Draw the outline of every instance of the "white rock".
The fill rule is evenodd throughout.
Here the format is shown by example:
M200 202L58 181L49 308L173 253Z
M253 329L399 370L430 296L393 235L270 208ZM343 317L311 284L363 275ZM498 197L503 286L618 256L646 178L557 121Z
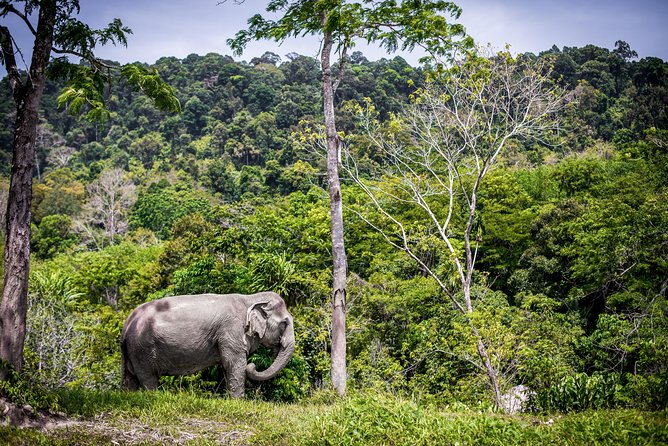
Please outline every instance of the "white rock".
M535 392L531 391L527 386L521 385L513 387L505 394L501 398L501 408L505 413L512 414L521 412L525 410L529 399Z

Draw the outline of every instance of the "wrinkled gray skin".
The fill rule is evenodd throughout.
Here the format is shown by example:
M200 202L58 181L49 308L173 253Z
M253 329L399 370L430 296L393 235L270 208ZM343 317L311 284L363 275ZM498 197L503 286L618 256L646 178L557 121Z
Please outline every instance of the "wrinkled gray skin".
M232 294L228 295L203 294L168 297L142 304L131 313L124 325L121 340L123 387L129 390L157 388L160 376L190 374L216 364L222 364L225 371L227 386L232 397L243 397L246 377L255 381L264 381L272 378L284 368L293 354L295 343L293 320L281 296L272 292L264 292L251 295ZM258 372L253 363L247 364L247 359L260 345L272 348L276 355L273 363L266 371Z

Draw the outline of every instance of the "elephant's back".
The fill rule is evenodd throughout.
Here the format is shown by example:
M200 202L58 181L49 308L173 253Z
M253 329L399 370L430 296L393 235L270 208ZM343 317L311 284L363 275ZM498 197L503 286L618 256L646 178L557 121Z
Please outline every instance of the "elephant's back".
M220 305L220 303L234 300L235 295L198 294L200 295L187 295L169 296L144 303L134 309L127 320L150 317L162 317L185 312L196 312L200 309L207 308L210 310Z
M201 295L189 295L171 296L144 303L136 308L129 316L124 326L122 337L123 339L148 333L155 338L167 338L181 334L180 331L190 332L194 330L203 330L208 331L227 319L227 315L236 312L241 304L237 295L199 294Z

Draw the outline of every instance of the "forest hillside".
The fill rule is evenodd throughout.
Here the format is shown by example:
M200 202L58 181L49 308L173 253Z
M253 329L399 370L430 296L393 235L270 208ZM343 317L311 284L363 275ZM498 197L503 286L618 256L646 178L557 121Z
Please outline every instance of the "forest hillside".
M175 294L275 291L284 297L295 320L297 349L289 364L276 379L247 387L246 396L269 401L298 402L329 386L331 244L325 161L312 137L322 119L321 75L316 59L294 53L281 57L271 52L245 63L214 53L158 59L154 67L176 90L182 106L181 114L161 113L144 97L116 83L107 90L109 114L103 123L87 121L56 106L62 85L50 80L43 96L32 209L32 249L25 374L48 389L116 390L120 385L119 333L129 312L143 302ZM557 128L539 140L512 140L481 185L476 223L477 269L471 292L477 308L474 316L505 393L518 384L530 388L533 411L560 411L614 408L665 410L668 400L668 63L654 57L639 59L622 41L612 50L594 46L557 48L519 56L520 60L544 62L552 67L549 76L568 98ZM350 178L342 179L348 268L348 384L354 392L371 390L406 397L425 404L491 407L493 402L486 377L476 363L476 341L450 300L424 268L449 274L450 256L425 223L425 215L409 201L394 202L393 212L403 218L418 249L419 262L392 246L371 224L384 218ZM383 185L386 161L365 134L354 112L371 103L380 126L394 121L428 82L426 72L397 57L372 61L355 51L346 67L336 94L337 124L348 150L355 155L361 174ZM7 78L0 83L0 217L4 222L12 151L14 109ZM217 366L187 377L162 377L162 388L223 393L222 372ZM252 360L260 365L271 363L271 351L260 350ZM454 223L463 221L463 202L452 210Z

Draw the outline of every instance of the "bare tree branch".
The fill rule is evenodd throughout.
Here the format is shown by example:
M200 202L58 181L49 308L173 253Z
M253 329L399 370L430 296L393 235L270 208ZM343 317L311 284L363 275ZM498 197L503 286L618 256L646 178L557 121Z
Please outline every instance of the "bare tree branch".
M2 50L5 66L12 90L16 96L18 90L22 83L16 61L13 42L13 38L8 28L4 26L0 26L0 46Z
M5 11L13 13L17 16L25 23L27 27L34 36L38 33L28 18L25 14L18 10L12 5L4 1L2 5Z

